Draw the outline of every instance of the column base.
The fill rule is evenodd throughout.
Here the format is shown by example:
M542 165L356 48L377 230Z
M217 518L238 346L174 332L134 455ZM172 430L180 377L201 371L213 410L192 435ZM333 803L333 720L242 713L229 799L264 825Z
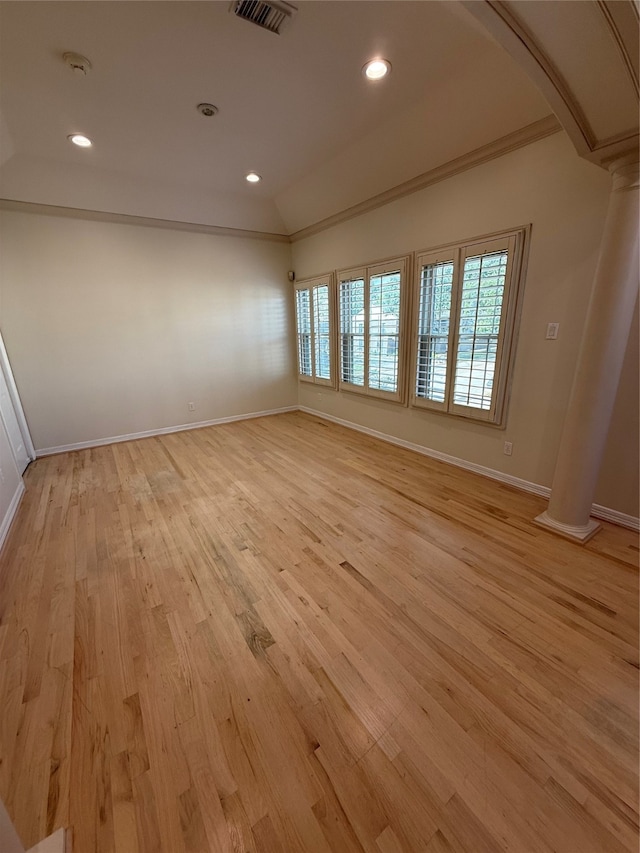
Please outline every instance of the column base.
M539 526L551 531L567 539L580 543L584 543L591 539L601 527L600 523L590 518L585 526L578 526L568 525L561 522L557 521L548 515L547 510L534 519L534 523Z

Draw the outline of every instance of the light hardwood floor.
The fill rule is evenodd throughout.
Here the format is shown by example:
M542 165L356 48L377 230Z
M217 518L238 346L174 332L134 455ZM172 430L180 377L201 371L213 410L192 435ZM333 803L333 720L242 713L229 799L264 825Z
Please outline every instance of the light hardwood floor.
M537 498L303 414L292 413L40 459L26 473L27 492L0 562L0 793L27 847L62 825L74 828L74 853L326 853L424 851L431 853L606 853L638 850L638 539L634 533L609 525L585 548L563 540L531 524L545 504Z

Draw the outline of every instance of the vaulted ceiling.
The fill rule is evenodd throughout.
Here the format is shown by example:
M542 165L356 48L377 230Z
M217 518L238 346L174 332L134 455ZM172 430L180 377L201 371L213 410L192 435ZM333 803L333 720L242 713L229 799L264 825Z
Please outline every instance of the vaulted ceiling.
M232 15L229 2L112 2L0 2L0 194L4 199L290 234L550 116L550 103L509 53L487 32L486 23L456 2L305 0L279 36ZM383 56L393 64L390 77L372 84L360 70L374 56ZM93 67L86 76L74 74L61 58L66 50L87 56ZM85 151L72 146L66 137L75 131L88 135L95 144ZM220 111L212 119L201 116L195 107L202 101L214 103ZM243 178L252 169L264 179L252 187ZM611 115L624 124L627 101ZM578 3L523 3L530 6L585 5Z
M571 0L567 2L541 2L537 0L490 0L483 2L464 1L465 7L497 40L536 84L549 102L580 155L600 165L638 146L639 86L640 45L639 40L639 5L637 0Z

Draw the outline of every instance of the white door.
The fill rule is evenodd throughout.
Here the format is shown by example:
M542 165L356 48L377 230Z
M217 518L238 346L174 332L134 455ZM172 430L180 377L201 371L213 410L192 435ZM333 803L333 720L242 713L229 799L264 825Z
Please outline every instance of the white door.
M4 343L0 333L0 416L4 424L13 452L19 472L22 474L31 460L35 458L35 452L9 362Z
M18 421L9 392L4 373L0 368L0 412L14 455L18 468L21 475L29 463L30 459L27 452Z

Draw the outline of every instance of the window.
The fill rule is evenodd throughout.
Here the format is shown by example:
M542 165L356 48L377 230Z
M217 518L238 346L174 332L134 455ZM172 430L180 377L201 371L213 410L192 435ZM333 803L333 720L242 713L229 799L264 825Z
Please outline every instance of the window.
M417 255L417 289L414 348L415 379L412 398L413 405L443 411L500 425L504 416L509 365L512 353L518 289L526 231L522 229L486 241L448 247Z
M317 278L296 283L296 319L299 379L334 386L334 379L332 348L333 312L333 300L332 275Z
M404 367L402 356L403 348L407 258L401 258L381 264L338 273L340 330L339 337L340 367L340 388L402 402L404 385L403 373Z

